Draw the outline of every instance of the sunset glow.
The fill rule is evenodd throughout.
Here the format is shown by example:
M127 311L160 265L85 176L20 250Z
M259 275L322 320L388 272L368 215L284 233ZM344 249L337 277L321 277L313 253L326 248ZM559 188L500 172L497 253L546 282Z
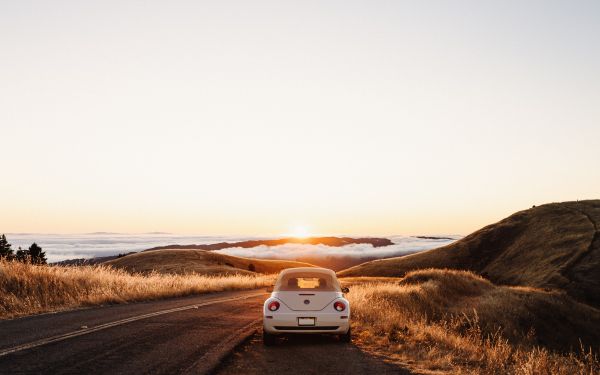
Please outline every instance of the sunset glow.
M307 227L303 226L295 226L290 233L290 236L297 238L307 238L313 236L310 232Z
M466 234L516 211L547 202L594 198L600 190L600 103L599 2L553 2L542 7L536 2L447 2L356 2L348 3L267 1L199 2L85 2L70 0L60 2L0 2L0 138L1 142L0 229L6 232L81 233L100 231L132 233L159 231L186 234L235 235L275 235L291 231L289 223L301 217L324 234L373 235L406 234ZM298 237L308 235L307 231L292 229Z

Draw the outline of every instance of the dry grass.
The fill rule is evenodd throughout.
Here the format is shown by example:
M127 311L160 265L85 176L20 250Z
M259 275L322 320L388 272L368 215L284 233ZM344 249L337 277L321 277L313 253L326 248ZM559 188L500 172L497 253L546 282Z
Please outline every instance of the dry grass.
M192 275L132 274L105 266L85 266L77 267L41 266L12 262L0 261L0 319L87 306L156 299L231 290L253 289L271 285L275 277L267 275L231 275L221 276Z
M367 350L405 364L420 372L439 373L510 374L599 374L600 368L597 353L599 340L600 312L592 307L574 302L567 295L527 288L499 287L469 272L431 269L408 273L405 278L399 280L370 282L366 279L348 281L355 283L347 297L351 301L356 342ZM576 335L583 336L595 349L582 349ZM553 350L548 347L562 345L564 350ZM570 344L577 341L576 347Z

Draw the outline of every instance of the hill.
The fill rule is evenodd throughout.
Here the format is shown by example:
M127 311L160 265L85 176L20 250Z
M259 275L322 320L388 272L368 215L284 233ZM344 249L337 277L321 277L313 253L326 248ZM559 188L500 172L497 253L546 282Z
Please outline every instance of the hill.
M160 273L183 274L188 274L192 273L210 275L247 274L263 273L265 274L276 273L285 268L313 266L311 264L293 261L244 258L226 255L203 250L189 249L180 249L176 250L157 250L135 253L102 263L113 267L123 269L129 272L148 273L155 271Z
M485 227L450 245L403 257L372 261L339 272L340 277L361 276L388 276L401 277L411 270L431 268L444 268L470 270L484 276L497 284L522 285L563 290L576 299L598 307L600 303L600 236L598 231L600 222L600 200L582 201L547 204L518 212L494 224Z

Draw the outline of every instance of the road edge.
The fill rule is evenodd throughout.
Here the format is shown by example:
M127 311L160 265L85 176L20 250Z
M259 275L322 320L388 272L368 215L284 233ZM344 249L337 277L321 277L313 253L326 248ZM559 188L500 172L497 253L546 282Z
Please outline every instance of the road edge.
M230 355L242 344L249 338L258 332L262 319L256 319L238 330L207 352L193 364L182 372L182 374L212 374L221 365L223 360Z

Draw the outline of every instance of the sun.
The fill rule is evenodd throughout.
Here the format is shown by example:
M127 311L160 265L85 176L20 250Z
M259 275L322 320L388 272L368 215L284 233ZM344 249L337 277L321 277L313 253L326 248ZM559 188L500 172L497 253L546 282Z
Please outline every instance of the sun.
M297 238L307 238L311 236L310 232L306 226L294 226L290 232L290 236Z

